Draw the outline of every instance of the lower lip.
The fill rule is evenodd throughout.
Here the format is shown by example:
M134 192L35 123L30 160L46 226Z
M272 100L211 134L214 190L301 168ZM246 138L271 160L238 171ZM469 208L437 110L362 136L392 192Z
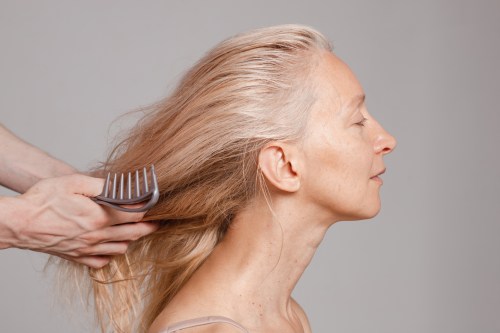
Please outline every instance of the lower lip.
M383 180L377 176L373 177L370 178L370 179L375 181L381 184L383 184Z

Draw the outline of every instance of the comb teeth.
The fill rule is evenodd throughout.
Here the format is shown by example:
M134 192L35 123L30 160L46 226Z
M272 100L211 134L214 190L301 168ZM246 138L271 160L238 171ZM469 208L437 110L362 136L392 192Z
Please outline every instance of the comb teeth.
M144 182L143 180L144 188L144 192L148 192L148 184L147 171L145 167L143 168L143 172Z
M132 177L130 172L128 173L127 186L127 199L131 199L132 197Z
M115 172L113 180L112 197L114 199L116 199L116 187L117 179L117 175Z
M119 194L119 199L122 200L124 199L123 194L124 196L124 175L125 174L121 173L120 180Z
M141 173L138 168L135 172L119 173L113 173L113 178L110 171L107 175L102 193L98 196L93 198L97 203L107 205L117 209L132 212L145 211L154 205L159 200L159 191L157 179L155 172L154 165L151 165L150 175L148 177L148 169L144 167ZM122 207L121 205L139 204L143 202L143 206L136 208L130 208Z
M139 171L137 170L135 171L135 175L136 187L135 185L136 191L136 196L139 197L140 195L140 190L139 175Z
M104 187L104 191L103 194L105 197L108 197L109 191L110 175L110 173L108 173L106 179Z

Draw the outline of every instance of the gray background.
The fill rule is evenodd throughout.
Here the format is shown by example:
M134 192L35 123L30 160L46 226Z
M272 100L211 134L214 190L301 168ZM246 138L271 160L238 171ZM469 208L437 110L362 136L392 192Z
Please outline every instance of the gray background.
M382 190L383 210L374 220L334 225L294 293L308 314L314 332L407 332L499 333L500 329L500 204L499 113L498 106L500 67L500 1L303 1L34 1L1 0L0 8L0 121L24 139L81 169L87 169L103 158L114 130L109 131L109 124L121 114L161 98L188 67L217 42L236 33L258 27L287 23L301 23L315 26L333 41L337 54L351 66L364 86L369 110L399 141L396 152L386 157L387 172ZM42 273L46 255L6 249L0 253L0 332L88 332L87 322L79 312L69 319L65 310L54 305L50 274ZM125 126L127 122L118 122L115 129ZM4 189L1 194L14 195Z

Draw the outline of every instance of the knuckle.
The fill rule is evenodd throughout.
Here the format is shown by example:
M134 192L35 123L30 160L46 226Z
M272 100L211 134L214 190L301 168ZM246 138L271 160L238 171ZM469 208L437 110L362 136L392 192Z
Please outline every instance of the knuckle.
M81 257L86 255L87 254L87 250L86 252L85 248L77 248L72 251L72 255L75 257Z
M97 215L99 216L94 216L90 217L88 221L88 225L90 230L97 230L101 229L107 225L109 220L105 215Z
M90 234L85 235L84 239L83 237L84 242L88 245L94 245L100 242L101 239L95 234L93 233L88 233Z
M98 230L90 229L89 229L85 232L84 232L78 237L81 242L86 245L94 244L98 242L99 242L102 237L102 232Z

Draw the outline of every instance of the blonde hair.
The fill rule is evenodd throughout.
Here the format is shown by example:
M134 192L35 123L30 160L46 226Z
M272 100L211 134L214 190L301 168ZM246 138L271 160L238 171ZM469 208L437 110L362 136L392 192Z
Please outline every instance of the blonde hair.
M128 171L155 163L161 194L158 204L147 213L145 220L162 222L160 230L131 244L126 254L114 257L109 265L100 269L90 269L83 279L90 281L97 314L103 333L111 326L115 332L145 332L160 313L208 256L224 235L233 216L259 193L265 193L265 182L258 168L258 153L265 144L273 140L299 140L303 134L309 110L314 101L314 80L311 75L322 51L331 51L331 45L320 33L309 27L297 25L284 25L260 29L237 35L218 44L187 72L177 87L169 97L151 106L144 116L110 155L102 170Z

